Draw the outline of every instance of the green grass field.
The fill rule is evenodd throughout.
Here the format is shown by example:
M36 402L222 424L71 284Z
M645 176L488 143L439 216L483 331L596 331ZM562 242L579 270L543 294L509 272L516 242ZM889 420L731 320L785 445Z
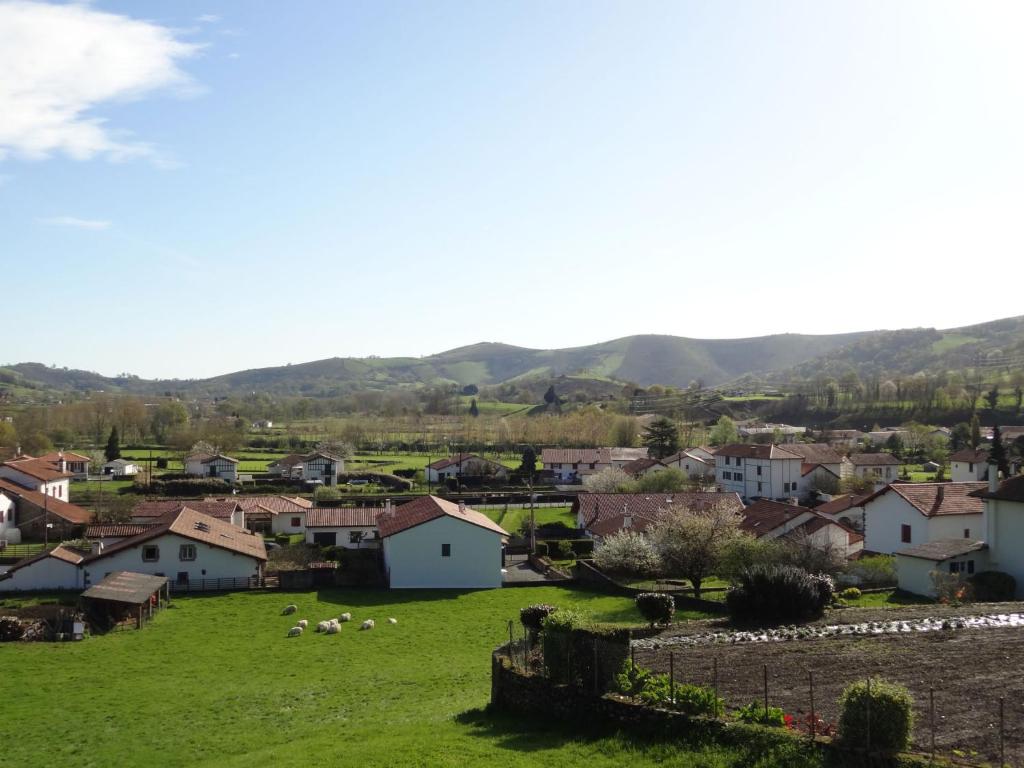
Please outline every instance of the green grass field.
M335 590L304 593L262 592L178 599L141 631L124 631L72 644L0 644L0 691L8 723L17 723L17 737L4 739L0 763L13 766L305 766L311 764L357 766L622 766L789 766L782 757L768 762L729 748L707 747L695 751L666 743L637 743L616 734L580 735L551 724L530 726L518 718L482 714L489 697L490 651L507 637L507 620L518 616L519 607L536 602L578 607L609 623L635 623L640 620L630 600L582 591L547 587L468 592ZM298 617L320 620L351 610L354 619L376 618L377 629L361 633L350 623L337 635L284 636ZM296 618L278 615L288 601L300 606ZM395 627L385 623L388 615L399 619Z
M511 508L507 512L502 509L486 509L480 510L510 533L515 533L519 531L523 523L529 519L530 514L529 509ZM552 507L536 508L534 517L537 524L542 525L557 522L561 522L575 529L575 519L572 515L569 506L561 507Z

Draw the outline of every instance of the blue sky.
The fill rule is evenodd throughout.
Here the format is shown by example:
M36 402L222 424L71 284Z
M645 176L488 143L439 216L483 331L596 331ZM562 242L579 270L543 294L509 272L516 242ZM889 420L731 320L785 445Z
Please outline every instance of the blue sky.
M950 327L1023 312L987 275L1012 272L1020 257L1024 129L1022 9L1010 3L464 2L168 2L67 5L0 1L0 250L5 318L19 333L4 337L0 362L36 361L113 373L189 377L334 356L423 355L483 340L546 348L580 345L637 333L729 338L781 332L821 333L913 326Z

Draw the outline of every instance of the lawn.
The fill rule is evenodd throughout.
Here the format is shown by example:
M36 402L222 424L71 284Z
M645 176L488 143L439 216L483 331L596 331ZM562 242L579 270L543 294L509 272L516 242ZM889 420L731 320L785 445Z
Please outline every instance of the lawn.
M528 508L520 508L510 507L507 511L503 508L497 509L481 509L481 511L511 533L518 533L525 521L529 520L530 512ZM536 507L534 517L538 526L558 522L563 523L571 528L576 528L576 522L569 506L560 506L556 507Z
M5 739L0 763L13 766L265 766L347 765L370 766L609 766L729 766L752 765L751 756L715 747L696 752L666 744L634 743L619 736L585 736L560 730L557 725L527 726L520 718L484 716L479 710L489 699L490 651L507 637L507 623L525 604L540 602L578 606L603 621L631 624L640 620L630 600L578 590L547 587L470 592L334 590L302 593L263 592L180 598L142 631L125 631L72 644L0 644L0 694L7 722L17 724L17 738ZM299 605L299 616L315 621L351 611L355 619L376 618L378 628L364 633L346 624L339 635L284 636L295 618L278 615L288 601ZM395 627L385 623L388 615L399 619Z
M863 593L857 599L845 599L846 604L850 607L868 607L895 608L910 605L921 605L930 604L935 602L927 598L899 591L894 589L880 592Z

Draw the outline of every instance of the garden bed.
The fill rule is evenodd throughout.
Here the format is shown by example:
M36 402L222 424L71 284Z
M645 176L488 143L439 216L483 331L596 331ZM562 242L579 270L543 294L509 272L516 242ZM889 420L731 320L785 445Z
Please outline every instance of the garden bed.
M999 699L1005 698L1006 756L1011 765L1024 762L1024 626L999 626L971 629L970 616L1022 615L1024 606L1017 603L964 606L925 606L901 609L895 617L893 609L851 609L832 613L807 628L835 625L837 615L860 624L928 621L929 631L842 633L787 642L673 643L669 640L727 630L723 621L690 622L654 638L661 646L651 648L645 640L636 642L636 664L661 672L668 672L670 650L678 682L711 685L717 663L719 691L730 709L763 699L765 665L767 669L770 703L799 718L810 712L809 671L814 673L816 712L832 723L838 719L837 699L846 684L869 677L889 679L907 686L914 697L917 722L912 743L917 750L930 750L929 690L934 689L936 726L935 742L940 755L977 760L997 760ZM963 628L942 629L942 621L965 624Z

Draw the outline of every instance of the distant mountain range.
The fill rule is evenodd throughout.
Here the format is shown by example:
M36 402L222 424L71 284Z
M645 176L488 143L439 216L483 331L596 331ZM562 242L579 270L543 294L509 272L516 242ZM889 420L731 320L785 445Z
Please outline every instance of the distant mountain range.
M694 380L713 387L743 379L782 382L855 371L861 375L907 375L972 367L979 362L990 368L1024 369L1024 315L961 328L888 330L829 335L783 334L743 339L705 340L663 335L638 335L587 346L554 350L538 350L497 343L481 343L420 358L333 358L300 364L247 370L201 380L147 380L134 377L107 377L91 372L50 367L36 363L21 363L0 368L0 390L98 391L151 394L168 391L202 397L257 392L285 395L330 396L364 388L382 389L443 383L486 385L534 381L568 375L578 380L687 386Z

